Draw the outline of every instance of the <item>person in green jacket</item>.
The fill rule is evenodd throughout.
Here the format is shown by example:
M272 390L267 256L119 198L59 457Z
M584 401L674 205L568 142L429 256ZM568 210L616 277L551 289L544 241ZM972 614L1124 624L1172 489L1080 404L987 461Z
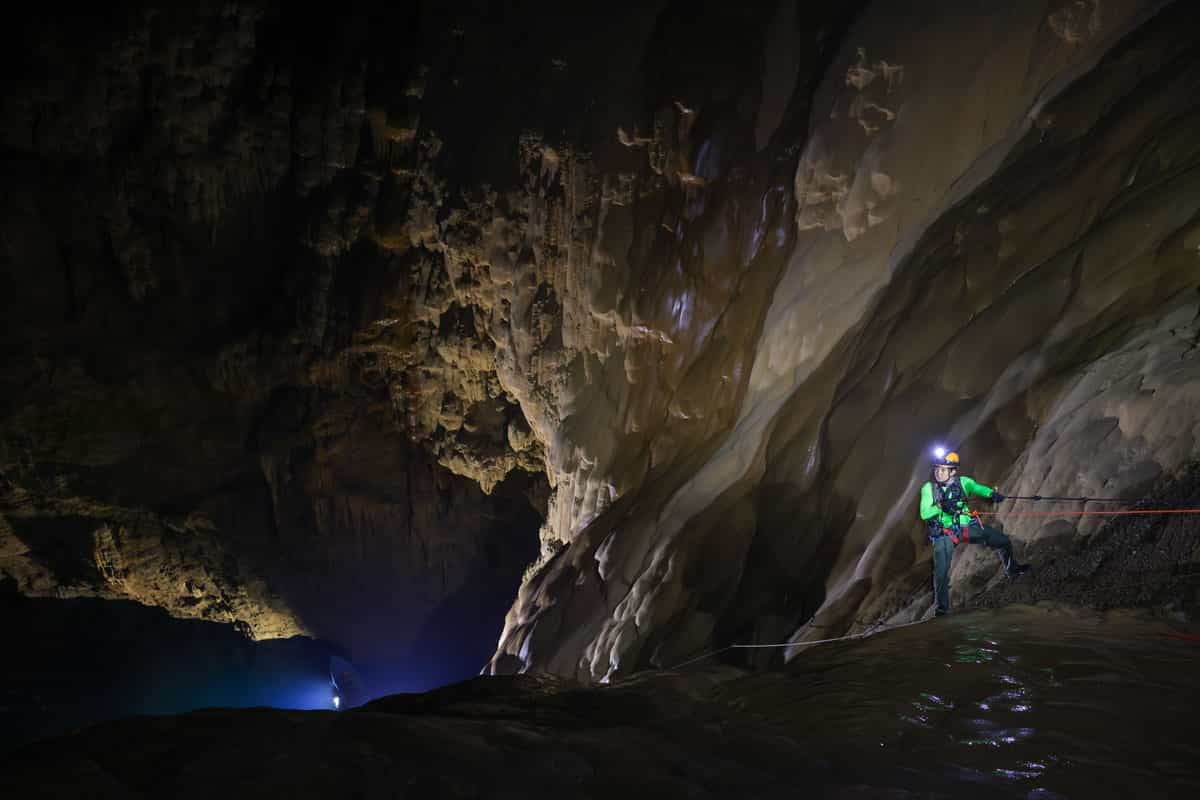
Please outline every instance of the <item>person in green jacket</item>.
M934 592L937 616L950 613L949 574L955 545L961 542L984 544L998 552L1006 575L1012 578L1028 570L1029 565L1018 563L1013 554L1012 544L1008 536L995 528L982 524L978 518L970 513L966 503L968 497L974 495L989 499L994 503L1000 503L1005 497L997 490L979 483L968 477L958 475L960 458L956 452L945 453L939 450L932 467L932 479L921 486L920 516L929 525L929 534L934 550Z

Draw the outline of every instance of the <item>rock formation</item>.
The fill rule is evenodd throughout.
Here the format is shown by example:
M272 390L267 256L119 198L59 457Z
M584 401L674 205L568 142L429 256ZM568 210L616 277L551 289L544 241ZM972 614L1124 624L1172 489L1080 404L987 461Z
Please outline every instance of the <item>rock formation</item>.
M5 69L1 145L9 190L3 199L0 566L28 595L130 598L185 616L234 622L258 638L307 633L361 646L385 637L398 651L479 575L529 566L489 670L545 670L587 682L672 663L715 642L803 640L921 616L929 605L927 546L913 509L928 444L938 438L963 449L970 474L1016 493L1137 495L1198 457L1200 302L1196 9L1148 0L1016 2L990 7L877 0L753 6L659 2L616 11L607 5L353 5L333 19L270 2L128 9L65 25L28 11ZM1016 519L1006 527L1025 554L1094 535L1096 525ZM995 563L974 553L958 560L954 581L963 601L990 589Z
M981 23L976 10L949 3L928 17L905 15L902 3L873 3L855 21L817 91L794 178L795 236L751 344L754 352L734 419L676 472L662 468L577 535L564 553L521 591L493 666L497 670L541 668L598 681L640 666L667 665L712 643L801 640L858 630L880 621L913 619L929 607L927 546L913 510L929 444L940 439L964 449L971 473L1019 493L1134 496L1196 457L1197 300L1195 151L1192 142L1195 13L1136 4L1112 5L1085 40L1063 35L1042 4L1010 4ZM971 553L956 565L955 585L969 596L998 571L988 553ZM1052 529L1020 519L1007 528L1030 558ZM1095 527L1084 523L1066 533L1084 540Z
M374 32L362 14L343 21L343 39L274 5L211 6L189 10L138 8L98 21L26 17L5 90L4 339L0 568L32 596L130 598L180 615L235 623L257 639L307 633L343 643L356 652L402 651L449 599L502 571L514 582L536 553L536 513L545 513L545 482L513 468L534 468L538 446L486 360L470 307L456 302L443 258L417 248L404 255L377 244L370 209L383 205L421 153L389 137L369 138L381 110L412 96L379 61L382 76L369 77L352 52Z

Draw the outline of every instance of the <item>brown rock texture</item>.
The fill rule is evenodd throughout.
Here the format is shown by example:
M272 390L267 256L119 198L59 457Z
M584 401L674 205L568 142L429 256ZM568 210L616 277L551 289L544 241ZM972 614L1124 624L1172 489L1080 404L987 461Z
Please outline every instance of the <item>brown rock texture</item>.
M73 26L25 17L5 100L4 154L14 180L5 211L5 435L4 568L28 593L130 597L184 614L236 622L258 637L333 631L331 596L346 625L356 594L393 586L389 609L416 619L461 585L484 550L521 551L497 536L527 494L544 513L543 561L618 497L728 428L745 384L753 337L789 243L794 142L833 30L848 17L833 5L804 20L786 11L658 4L613 15L606 5L568 14L536 2L509 9L352 6L334 25L270 3L176 9L138 6ZM758 48L767 39L775 62L764 64Z
M403 649L445 601L498 571L520 572L535 553L536 508L545 514L545 482L519 468L541 471L539 446L510 395L500 385L474 309L457 296L441 252L376 243L390 208L416 220L441 188L414 189L409 178L438 150L432 130L417 143L394 137L376 122L419 97L419 64L388 62L382 27L410 23L405 11L355 10L332 26L272 4L119 7L102 19L20 16L4 93L3 358L0 370L0 569L31 596L130 598L182 616L233 622L258 639L308 633L364 648Z
M29 593L130 597L183 615L236 622L258 637L296 633L401 644L481 570L532 559L489 669L549 671L588 683L674 662L714 643L803 640L921 616L928 605L928 552L913 502L931 442L944 439L966 453L969 474L1018 494L1139 494L1200 456L1197 131L1197 11L1190 4L1133 1L973 4L879 0L867 3L559 5L349 5L333 18L279 3L130 6L67 26L27 12L6 68L0 146L9 188L2 200L0 569ZM955 566L958 589L987 586L995 562L969 552ZM1006 526L1022 549L1063 531L1017 521ZM541 523L540 556L524 550L518 535Z

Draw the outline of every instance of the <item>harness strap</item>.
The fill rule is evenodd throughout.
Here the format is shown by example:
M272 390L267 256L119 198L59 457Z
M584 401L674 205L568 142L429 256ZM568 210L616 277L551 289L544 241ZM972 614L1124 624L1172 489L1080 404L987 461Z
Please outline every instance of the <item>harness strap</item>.
M962 532L962 542L967 540L965 531L961 528L942 527L937 525L932 525L929 537L931 541L935 541L940 538L948 536L954 544L958 544L960 540L959 532Z
M970 526L977 524L982 528L982 522L977 511L970 514L974 517L974 521L971 525L948 527L942 526L931 519L930 522L930 532L929 539L933 541L944 536L948 536L955 545L961 542L970 543L969 536Z
M955 527L963 514L972 514L966 503L966 496L962 484L961 476L956 476L945 484L939 484L936 480L931 482L931 486L935 503L943 513L952 516L955 521Z

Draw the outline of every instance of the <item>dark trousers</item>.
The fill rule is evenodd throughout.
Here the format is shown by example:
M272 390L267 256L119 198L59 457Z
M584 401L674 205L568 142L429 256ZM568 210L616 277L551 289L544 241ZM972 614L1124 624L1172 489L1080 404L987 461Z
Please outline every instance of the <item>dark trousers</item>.
M943 535L932 540L934 551L933 567L934 571L934 595L938 613L942 614L950 612L949 576L955 544L949 535ZM1006 573L1010 573L1014 563L1011 540L1005 534L991 527L974 524L961 530L967 535L968 544L983 544L997 551Z

